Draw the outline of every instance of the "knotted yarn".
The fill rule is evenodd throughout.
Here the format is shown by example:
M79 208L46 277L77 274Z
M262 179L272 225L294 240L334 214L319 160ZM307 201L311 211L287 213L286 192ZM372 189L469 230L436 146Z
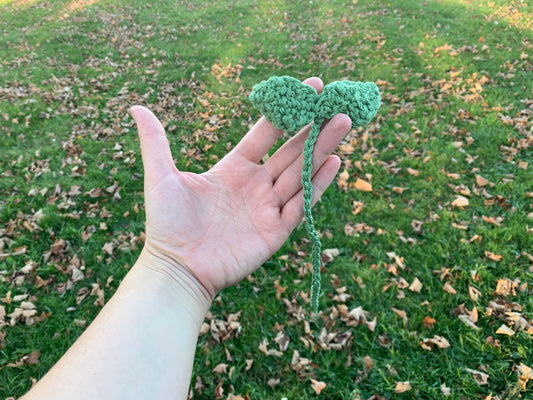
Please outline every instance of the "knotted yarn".
M311 87L290 76L275 76L254 86L250 95L250 99L254 107L259 110L274 127L284 130L292 134L312 122L313 124L304 145L303 154L302 179L303 195L303 206L306 228L312 244L312 259L313 273L311 291L311 304L314 311L318 313L318 302L321 286L321 243L320 238L315 228L311 208L313 187L312 182L312 161L314 146L318 137L322 123L340 113L346 114L351 118L352 128L368 124L376 114L381 102L379 90L375 83L369 82L337 81L326 85L320 95Z

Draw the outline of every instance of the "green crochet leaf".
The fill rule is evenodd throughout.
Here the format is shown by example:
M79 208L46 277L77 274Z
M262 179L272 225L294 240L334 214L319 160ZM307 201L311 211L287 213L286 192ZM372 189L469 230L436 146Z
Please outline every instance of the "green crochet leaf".
M316 90L311 86L302 84L299 80L288 76L272 77L267 81L264 81L254 86L250 95L250 99L255 108L259 110L263 116L277 128L292 133L296 132L304 126L312 122L315 117L315 107L318 97Z
M337 114L342 113L348 115L351 119L353 128L368 124L376 114L381 102L381 99L378 87L372 82L337 81L326 85L320 95L316 104L315 117L315 123L326 119L330 119Z

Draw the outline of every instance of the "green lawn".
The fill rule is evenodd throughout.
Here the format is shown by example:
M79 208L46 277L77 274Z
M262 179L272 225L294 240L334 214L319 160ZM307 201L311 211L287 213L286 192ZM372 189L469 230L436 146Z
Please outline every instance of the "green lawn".
M111 0L0 0L0 398L19 397L56 362L101 309L102 295L107 302L142 248L144 224L142 164L134 123L126 110L134 104L146 104L164 121L179 169L204 172L233 147L259 116L247 99L253 85L273 75L318 76L326 83L342 79L376 81L382 93L383 105L371 125L351 132L337 152L343 160L342 173L314 210L315 221L323 236L323 249L337 249L325 264L319 315L310 312L309 242L302 226L275 256L239 286L224 290L215 300L199 340L191 386L194 399L533 399L533 152L533 4L526 0L257 1ZM372 191L359 191L358 179L371 183Z

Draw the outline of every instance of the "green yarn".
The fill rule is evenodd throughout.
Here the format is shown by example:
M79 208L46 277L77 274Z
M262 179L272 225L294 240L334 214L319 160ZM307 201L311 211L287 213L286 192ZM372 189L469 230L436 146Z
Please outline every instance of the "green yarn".
M305 85L295 78L287 76L275 76L254 86L250 96L251 103L277 128L293 133L312 122L312 128L304 144L303 155L302 180L305 223L312 245L312 258L313 273L311 291L311 303L314 311L318 313L318 302L321 286L320 268L321 264L321 243L320 238L314 226L313 216L311 211L312 193L312 153L323 122L330 119L336 114L343 113L351 118L353 128L368 124L376 114L381 102L378 86L371 82L338 81L326 85L320 95L310 85Z

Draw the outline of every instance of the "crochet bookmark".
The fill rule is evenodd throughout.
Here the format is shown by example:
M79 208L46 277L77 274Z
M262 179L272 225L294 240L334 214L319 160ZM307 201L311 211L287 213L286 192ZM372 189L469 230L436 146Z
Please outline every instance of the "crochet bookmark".
M347 114L351 119L353 128L368 124L376 114L381 102L378 86L371 82L338 81L326 85L320 95L310 86L302 83L291 76L273 77L254 86L250 96L251 103L278 129L282 129L290 133L294 133L313 121L312 128L304 144L302 178L305 224L312 243L312 260L313 272L311 292L311 303L314 311L318 313L318 301L321 285L320 271L321 263L321 245L320 238L314 226L313 216L311 211L312 193L312 153L323 122L330 119L335 115L341 113Z

